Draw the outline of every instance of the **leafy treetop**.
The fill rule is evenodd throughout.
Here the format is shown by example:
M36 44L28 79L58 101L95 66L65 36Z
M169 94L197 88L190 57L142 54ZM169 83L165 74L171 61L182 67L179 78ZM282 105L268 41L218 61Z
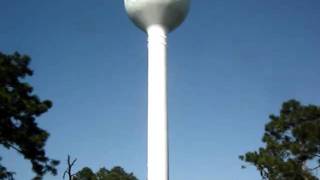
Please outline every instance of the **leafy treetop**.
M73 180L138 180L134 175L133 173L127 173L122 167L116 166L109 170L105 168L104 167L99 169L98 172L94 173L93 172L90 168L86 167L81 170L78 172L76 174L73 178Z
M24 78L28 76L32 76L33 72L28 66L30 62L30 57L16 53L12 55L6 55L0 52L0 144L9 149L13 149L20 153L23 157L31 162L33 171L37 174L34 179L42 179L43 175L49 172L55 175L57 171L55 167L58 165L58 161L49 159L46 155L44 149L46 140L49 136L48 132L38 127L35 119L48 110L52 105L51 101L47 100L41 101L37 96L32 93L33 89L31 85L24 81ZM13 172L8 171L4 166L0 165L0 179L13 179Z
M283 103L279 116L274 115L270 115L270 122L265 127L265 132L262 141L267 145L254 152L248 152L239 158L255 166L259 171L263 179L276 180L317 180L319 179L314 172L320 168L320 106L310 105L306 106L302 105L297 100L291 100Z

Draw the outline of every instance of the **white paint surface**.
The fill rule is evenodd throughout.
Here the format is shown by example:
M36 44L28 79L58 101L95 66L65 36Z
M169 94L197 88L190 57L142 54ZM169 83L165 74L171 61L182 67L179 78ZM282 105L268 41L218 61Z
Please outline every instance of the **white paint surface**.
M147 28L148 38L148 180L168 180L168 138L167 115L167 87L166 66L167 68L166 59L166 31L162 26L158 25L154 25Z

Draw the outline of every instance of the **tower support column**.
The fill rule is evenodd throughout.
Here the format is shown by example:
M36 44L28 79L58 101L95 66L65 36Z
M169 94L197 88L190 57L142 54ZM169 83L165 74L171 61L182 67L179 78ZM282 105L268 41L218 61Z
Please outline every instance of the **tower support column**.
M147 28L148 40L148 144L148 154L147 158L148 168L148 180L168 180L168 134L167 111L167 49L166 30L160 25L153 25Z

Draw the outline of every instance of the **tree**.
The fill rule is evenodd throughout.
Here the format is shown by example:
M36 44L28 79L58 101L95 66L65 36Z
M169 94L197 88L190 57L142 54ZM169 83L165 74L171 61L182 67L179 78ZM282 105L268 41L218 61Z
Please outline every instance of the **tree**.
M260 173L263 179L276 180L318 180L318 178L314 172L320 168L320 106L310 105L306 106L302 105L296 100L291 100L283 103L279 116L274 115L270 115L270 122L265 125L265 132L262 140L266 145L253 152L248 152L239 158L255 166Z
M75 175L73 180L96 180L96 176L94 172L88 167L84 167L84 168L80 170L80 171L75 174L77 175Z
M23 81L25 77L32 76L33 72L28 66L30 62L30 57L16 53L12 55L6 55L0 52L0 144L9 149L14 149L26 159L30 161L32 165L32 170L36 173L36 177L33 179L42 179L43 175L49 172L54 175L57 173L56 167L59 162L48 158L45 153L45 143L49 136L49 133L38 127L35 119L48 110L52 105L51 101L47 100L41 101L36 95L32 94L33 88L27 82ZM13 179L13 172L8 171L4 166L0 165L0 179Z
M104 172L108 172L105 176L100 179L97 180L137 180L137 178L132 174L134 173L129 173L125 172L125 171L122 167L116 166L117 167L113 167L110 171L103 171L101 168L100 171L97 173L101 172L101 170Z
M99 169L98 172L94 173L93 172L90 168L86 167L79 171L76 175L73 180L138 180L134 175L133 173L127 173L122 167L116 166L109 170L104 167Z
M68 179L71 180L72 180L72 178L76 175L72 174L72 168L77 160L78 159L75 159L71 161L71 159L70 155L68 155L67 162L67 170L65 170L65 172L63 174L63 180L67 174L68 175Z
M109 175L110 171L104 167L102 168L100 168L96 174L97 180L103 180L108 178L108 173Z

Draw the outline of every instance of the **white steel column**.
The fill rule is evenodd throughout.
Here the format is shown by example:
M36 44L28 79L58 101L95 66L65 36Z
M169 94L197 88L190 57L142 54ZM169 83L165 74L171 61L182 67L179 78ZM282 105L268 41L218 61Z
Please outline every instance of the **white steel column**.
M168 180L168 140L167 117L167 96L166 57L166 33L165 29L160 25L153 25L147 28L148 38L148 176L147 180Z

